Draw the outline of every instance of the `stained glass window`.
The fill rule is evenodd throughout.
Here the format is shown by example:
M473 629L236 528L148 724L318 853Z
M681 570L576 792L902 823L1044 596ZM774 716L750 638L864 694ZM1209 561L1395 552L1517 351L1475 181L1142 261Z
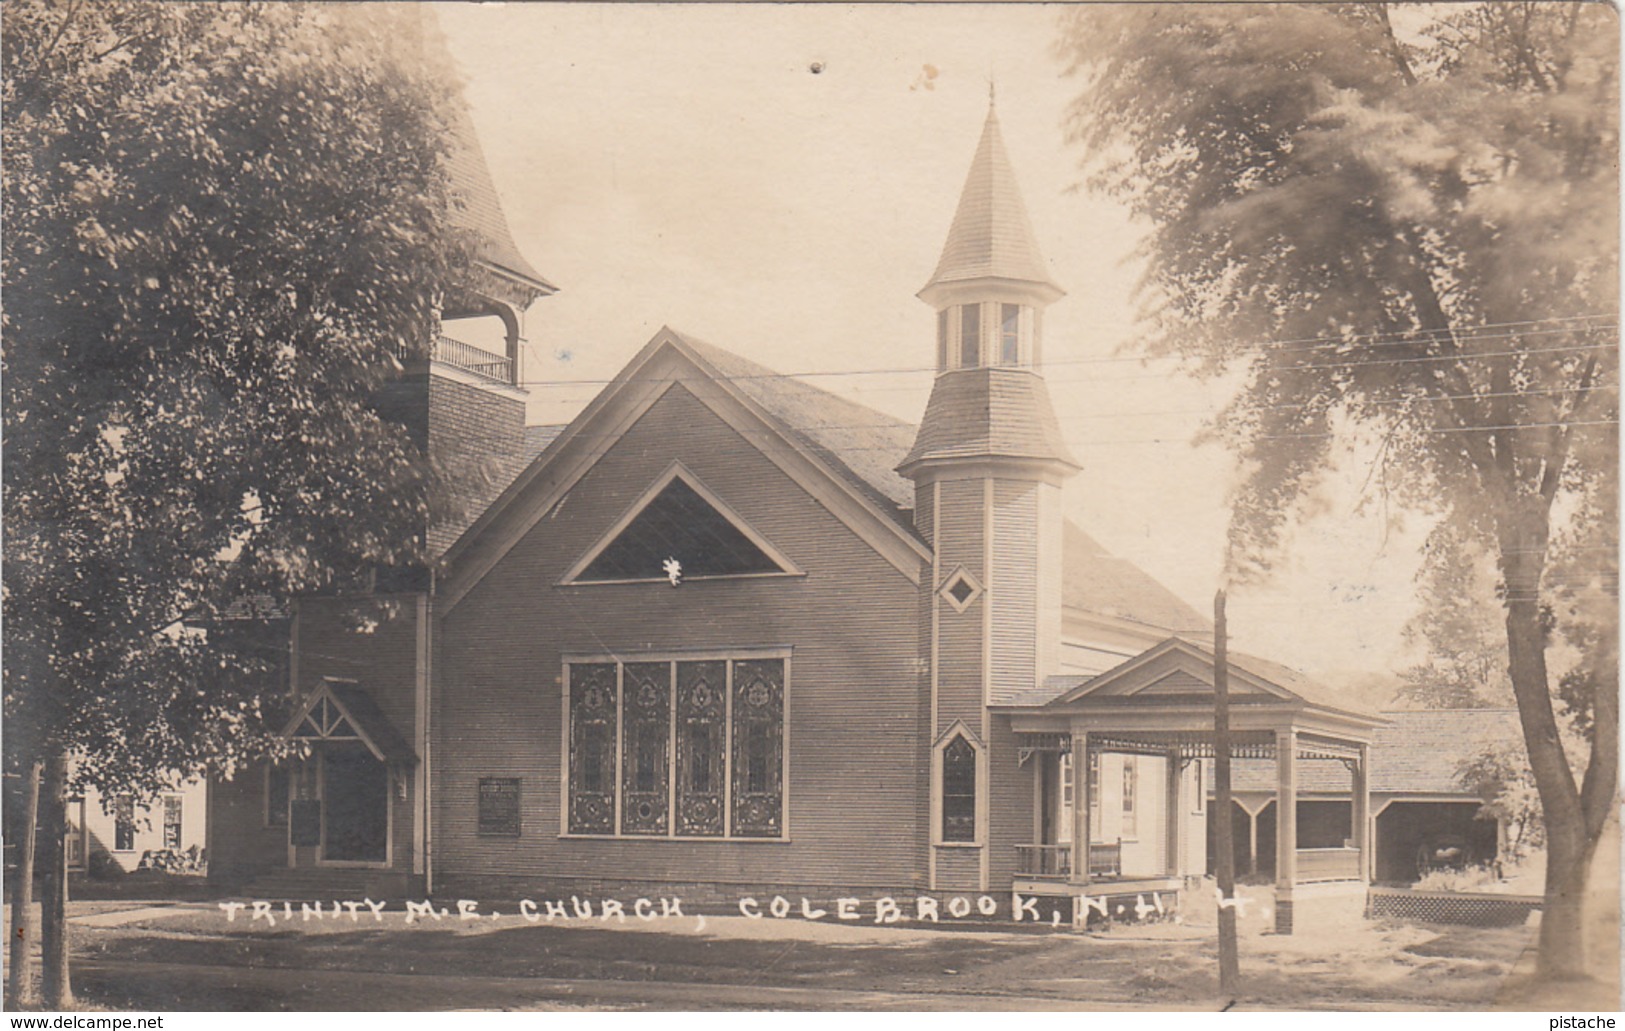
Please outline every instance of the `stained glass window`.
M614 834L615 798L617 685L615 664L591 664L570 666L570 785L568 822L571 833Z
M782 572L782 567L746 535L738 526L678 476L645 505L624 529L607 544L575 579L579 582L668 579L665 563L672 558L679 563L683 579Z
M783 724L783 660L736 661L733 670L733 747L734 757L732 831L737 836L779 836L782 825Z
M568 833L693 837L779 837L784 829L785 659L572 664L569 669Z
M724 833L726 678L725 662L677 662L677 767L676 830L679 835L720 836Z
M624 698L622 803L621 833L663 835L667 832L669 803L668 779L670 734L671 670L670 663L627 664L623 669L622 679Z
M980 326L981 304L967 304L961 308L961 354L960 367L971 368L980 365Z
M947 842L974 842L976 837L976 756L974 747L961 735L957 735L945 747L942 754L942 841Z

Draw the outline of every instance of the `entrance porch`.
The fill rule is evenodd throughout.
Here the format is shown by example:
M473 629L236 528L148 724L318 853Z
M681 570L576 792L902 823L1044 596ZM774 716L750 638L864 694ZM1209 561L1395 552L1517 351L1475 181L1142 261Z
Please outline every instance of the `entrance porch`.
M1185 817L1206 798L1201 766L1215 758L1211 652L1175 637L1097 677L1052 677L1055 696L1043 704L1005 707L1034 779L1035 814L1033 839L1015 845L1017 861L1013 890L1040 895L1082 897L1174 891L1206 867L1205 810L1199 831ZM1292 671L1240 655L1231 659L1231 757L1272 760L1276 769L1275 924L1278 933L1292 933L1294 896L1306 885L1357 887L1369 883L1371 875L1369 761L1371 736L1382 719L1329 704L1322 689ZM1296 818L1298 763L1306 759L1336 759L1348 769L1353 806L1341 841L1301 842ZM1148 782L1160 785L1160 806L1133 800L1136 840L1131 844L1108 826L1133 787ZM1102 805L1104 767L1123 770L1119 805ZM1199 848L1203 861L1192 864L1187 857Z

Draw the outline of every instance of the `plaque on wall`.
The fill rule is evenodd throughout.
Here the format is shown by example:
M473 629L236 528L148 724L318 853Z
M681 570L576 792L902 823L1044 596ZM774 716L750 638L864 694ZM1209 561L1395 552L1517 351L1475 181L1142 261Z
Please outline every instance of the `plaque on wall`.
M478 790L478 811L477 828L480 835L506 836L517 837L520 833L520 820L519 797L520 779L488 777L479 779Z
M292 801L290 809L290 843L295 846L316 846L320 844L321 836L321 802L317 799L297 799Z

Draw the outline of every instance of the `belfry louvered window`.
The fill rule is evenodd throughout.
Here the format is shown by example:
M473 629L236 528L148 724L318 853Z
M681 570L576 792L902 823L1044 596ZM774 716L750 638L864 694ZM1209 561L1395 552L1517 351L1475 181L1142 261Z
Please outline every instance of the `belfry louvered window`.
M707 838L780 838L784 832L785 780L786 658L571 663L568 667L567 831L571 834Z

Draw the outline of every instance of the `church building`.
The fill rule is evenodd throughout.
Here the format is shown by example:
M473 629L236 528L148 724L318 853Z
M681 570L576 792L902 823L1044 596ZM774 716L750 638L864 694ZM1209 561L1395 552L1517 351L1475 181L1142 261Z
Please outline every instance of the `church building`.
M447 334L460 317L501 321L505 354L444 338L432 359L403 382L398 407L428 449L495 467L497 489L471 495L467 519L428 530L438 562L420 578L382 578L369 596L301 600L292 615L287 735L306 743L306 756L211 785L211 876L294 898L343 886L383 894L497 899L676 895L686 899L990 896L1006 916L1019 895L1074 907L1079 896L1176 899L1207 867L1207 770L1213 756L1211 623L1065 518L1065 495L1091 486L1062 437L1043 374L1045 309L1064 295L1041 256L991 108L938 263L917 296L935 312L935 338L916 342L920 359L935 355L936 382L918 428L754 363L746 340L727 349L663 328L567 427L524 427L519 316L552 289L514 248L470 131L460 169L487 237L482 294L447 307ZM1380 717L1350 710L1298 672L1238 655L1231 676L1236 755L1272 760L1281 821L1276 861L1277 925L1290 930L1294 899L1370 880L1368 754ZM1349 779L1350 826L1327 847L1296 848L1295 765L1303 758L1339 760Z

